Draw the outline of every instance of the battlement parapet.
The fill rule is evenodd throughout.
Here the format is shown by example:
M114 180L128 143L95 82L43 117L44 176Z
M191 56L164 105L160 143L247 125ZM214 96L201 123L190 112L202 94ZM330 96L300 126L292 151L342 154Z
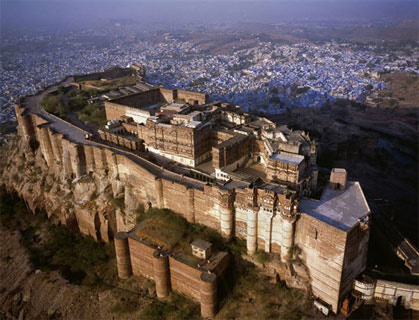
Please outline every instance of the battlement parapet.
M219 252L215 258L210 258L213 262L206 267L202 265L193 266L187 261L167 250L163 251L162 248L155 245L146 238L139 238L131 232L128 233L124 232L119 232L115 237L115 249L117 253L117 260L118 274L120 278L125 279L131 275L138 275L147 277L155 282L157 297L163 300L167 298L171 290L178 291L200 302L201 306L201 315L205 318L213 318L217 312L217 288L218 280L225 272L229 264L229 255L225 253Z

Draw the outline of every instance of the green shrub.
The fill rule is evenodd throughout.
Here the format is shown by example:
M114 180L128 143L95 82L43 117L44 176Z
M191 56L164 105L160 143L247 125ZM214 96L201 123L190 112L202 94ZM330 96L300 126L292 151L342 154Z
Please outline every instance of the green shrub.
M91 236L84 236L77 232L71 231L65 227L60 225L49 225L48 218L45 212L41 212L34 214L28 211L23 201L19 199L9 196L4 190L0 189L0 223L4 226L10 229L19 230L22 235L22 243L27 249L29 253L31 262L35 269L48 270L58 270L64 278L71 282L76 284L95 285L100 285L101 281L96 271L103 269L114 255L113 245L95 241Z
M87 99L81 95L77 95L69 99L69 107L71 111L79 111L83 109L88 103L87 104Z
M123 211L125 210L125 205L124 198L125 197L121 196L117 198L115 198L111 197L111 202L114 206L119 208L119 209Z
M140 315L140 319L149 320L157 320L164 319L166 314L170 312L171 311L169 305L165 303L157 301L153 301L153 302L145 306L142 310Z
M46 94L40 103L43 108L48 112L58 116L59 117L63 117L67 114L67 109L64 105L62 99L63 96L60 94Z
M200 319L199 305L189 299L178 293L172 292L168 299L165 303L155 300L143 308L140 315L139 319L149 320L172 319Z
M227 247L232 254L235 255L239 256L243 255L247 253L247 246L245 240L235 238L227 244Z
M98 104L92 104L84 106L77 114L79 119L79 120L84 122L91 123L95 123L100 126L103 126L106 122L106 113L105 109Z
M139 297L130 293L120 292L118 295L119 300L110 307L109 310L110 312L119 316L122 316L127 313L131 313L136 311L139 309L140 305Z
M79 284L87 284L91 285L99 282L99 278L94 273L95 268L106 263L112 255L112 250L111 245L100 242L96 242L92 237L75 233L62 226L55 225L51 225L48 229L49 236L48 240L39 248L32 248L31 253L31 261L36 268L47 270L59 270L63 277L72 283Z
M263 264L270 261L271 258L269 254L261 250L257 250L254 254L255 257L257 261L258 262L262 264Z
M8 194L5 190L0 188L0 223L8 228L15 229L19 226L21 226L25 228L32 224L36 225L47 220L46 214L42 212L35 214L28 211L24 202L23 201Z

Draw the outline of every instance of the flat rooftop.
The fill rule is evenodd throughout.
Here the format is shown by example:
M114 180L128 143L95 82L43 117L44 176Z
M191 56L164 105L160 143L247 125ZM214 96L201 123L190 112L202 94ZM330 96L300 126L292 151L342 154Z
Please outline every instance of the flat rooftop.
M346 190L333 190L327 187L325 189L320 200L310 199L302 199L300 202L300 211L337 228L344 231L348 231L363 217L370 213L370 209L360 186L359 182L349 182L348 180Z
M278 194L284 194L286 191L291 192L295 192L288 189L286 185L282 185L274 183L267 182L263 182L261 183L260 183L256 186L260 189L264 189L267 190L272 191Z
M250 183L247 183L242 181L238 181L230 180L225 184L219 187L224 190L240 189L243 189L248 187Z
M193 241L191 245L199 248L205 250L211 247L213 245L209 242L201 239L197 239Z
M280 152L282 153L276 153L271 156L273 160L277 160L279 161L286 162L298 165L304 160L304 156L295 154L296 155Z
M176 112L180 112L189 107L184 103L172 103L161 107L161 110L168 110Z
M215 148L219 148L218 149L222 148L226 148L235 144L236 143L238 143L247 138L247 136L245 135L240 134L236 134L235 136L230 139L223 142L215 146Z

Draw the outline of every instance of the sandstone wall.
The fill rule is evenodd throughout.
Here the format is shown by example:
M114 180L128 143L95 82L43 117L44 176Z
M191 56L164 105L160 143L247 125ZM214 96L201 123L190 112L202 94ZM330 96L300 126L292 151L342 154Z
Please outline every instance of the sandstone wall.
M112 99L110 103L116 104L122 107L126 106L134 108L138 108L155 104L161 102L166 102L165 98L162 94L160 88L156 88L151 90L139 93L121 97L121 98ZM105 107L110 104L105 101Z
M346 233L343 231L329 225L306 214L302 214L296 223L295 232L295 244L302 249L302 258L308 269L310 274L312 291L315 296L332 306L333 312L338 312L342 299L340 299L340 290L344 256L346 243Z
M185 186L162 178L163 205L163 207L167 208L182 215L186 220L190 214L189 210L194 208L188 208L185 196L188 194L188 188Z
M235 228L234 233L235 237L246 240L247 236L247 226L248 214L248 210L245 208L236 207L235 210L235 217L234 224Z
M251 149L251 139L247 136L237 135L230 139L225 141L218 145L212 148L213 164L214 168L223 168L235 163L244 157L249 156ZM232 168L233 170L237 168Z
M209 186L205 186L204 190L194 189L194 201L195 223L203 224L216 230L220 230L220 212L219 214L220 207L215 188Z
M346 242L346 248L344 257L342 275L341 282L341 286L340 299L344 299L351 291L354 279L365 270L366 266L368 247L368 243L370 230L368 226L357 224L353 229L348 232Z
M134 151L144 151L144 147L142 143L141 142L137 140L137 138L130 135L125 135L111 134L107 133L106 137L104 137L104 140L113 142L115 144Z
M162 88L160 88L160 92L166 102L167 101L168 103L172 103L174 100L175 99L173 90Z
M202 271L199 270L179 261L172 257L169 257L170 273L171 284L173 289L197 300L200 301L200 278Z
M412 285L394 282L382 280L378 280L376 284L374 295L375 299L380 300L386 300L390 303L394 305L398 303L407 309L419 311L419 285Z
M177 89L175 90L174 91L174 95L175 99L184 101L192 105L196 104L195 103L199 104L203 104L208 103L209 100L208 95L201 93L188 91Z
M123 106L112 102L106 101L105 104L106 119L109 120L120 119L124 114L125 116L126 111L130 109L129 107Z
M213 272L208 272L202 269L191 266L184 261L179 257L168 255L167 251L163 253L153 245L135 238L137 236L128 234L125 232L118 232L115 237L115 246L117 261L118 273L119 277L124 279L128 278L131 274L148 278L155 281L157 295L159 299L166 299L172 289L201 302L201 313L203 317L214 317L217 311L217 278L222 277L229 264L229 255L223 256Z
M140 275L144 277L149 279L154 280L153 261L153 255L155 248L147 245L139 241L133 240L132 238L128 238L128 240L130 255L133 275Z

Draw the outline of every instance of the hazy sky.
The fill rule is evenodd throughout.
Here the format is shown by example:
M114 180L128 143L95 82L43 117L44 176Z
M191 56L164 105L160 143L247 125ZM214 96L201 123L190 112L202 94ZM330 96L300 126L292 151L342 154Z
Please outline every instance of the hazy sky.
M53 30L90 26L109 20L123 20L156 27L170 25L213 23L262 22L271 23L309 21L366 22L394 23L406 19L418 19L419 9L419 1L401 0L275 0L268 1L216 0L79 0L16 0L10 1L0 0L1 31L6 32L18 28Z

